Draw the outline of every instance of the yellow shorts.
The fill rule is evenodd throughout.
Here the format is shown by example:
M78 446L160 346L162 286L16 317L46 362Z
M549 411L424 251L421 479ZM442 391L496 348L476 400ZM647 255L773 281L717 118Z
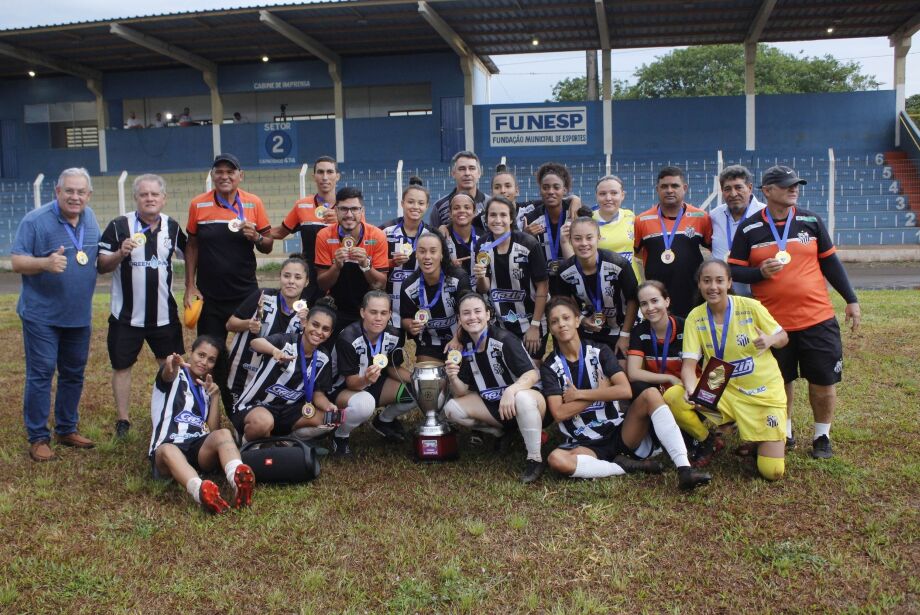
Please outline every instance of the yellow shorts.
M734 421L737 425L740 438L745 441L759 442L764 441L780 441L785 439L786 407L784 394L781 406L778 399L761 399L756 396L746 395L730 388L726 388L719 402L718 413L702 407L702 414L716 425L720 425ZM684 389L683 385L674 385L667 390L664 396L669 406L679 411L690 409L694 406L683 401Z

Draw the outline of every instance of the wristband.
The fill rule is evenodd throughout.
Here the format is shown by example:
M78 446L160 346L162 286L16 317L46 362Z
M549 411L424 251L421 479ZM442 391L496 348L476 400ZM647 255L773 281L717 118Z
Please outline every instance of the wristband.
M530 322L531 325L535 327L540 327L542 324L541 320L532 319Z
M622 330L619 333L619 337L629 338L631 336L631 332L630 331L626 331Z

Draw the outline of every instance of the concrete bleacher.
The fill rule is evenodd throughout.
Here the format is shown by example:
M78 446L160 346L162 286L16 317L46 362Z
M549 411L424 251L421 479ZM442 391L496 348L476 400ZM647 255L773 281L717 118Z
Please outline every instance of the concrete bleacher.
M873 154L837 155L835 191L835 243L842 246L913 245L920 243L920 230L916 226L916 216L888 166ZM655 186L658 169L667 164L679 166L687 172L689 187L687 202L702 205L711 194L718 167L715 159L685 157L675 159L613 160L610 171L623 179L626 196L623 206L639 213L656 202ZM827 221L829 189L827 158L820 156L788 156L766 153L735 152L724 155L724 165L739 163L750 168L757 180L765 169L775 164L793 166L808 183L800 193L800 205L817 213ZM397 173L395 165L343 169L340 184L358 186L365 195L366 216L369 222L379 224L394 217L397 210ZM272 224L279 224L299 195L299 169L247 170L242 188L261 196ZM34 205L32 182L1 181L0 186L0 255L7 256L19 221ZM187 203L205 189L206 170L164 174L168 187L167 212L184 225L187 219ZM451 190L454 184L446 163L432 162L402 169L403 187L412 175L420 176L435 199ZM92 205L102 226L118 214L117 176L93 177L94 189ZM569 163L573 178L573 192L580 195L586 204L592 203L596 180L606 172L604 161L587 160ZM518 180L521 199L538 198L539 192L534 175L540 162L508 160L507 164ZM497 161L483 160L484 171L480 186L486 192ZM41 185L42 202L53 198L53 181L47 178ZM127 207L132 209L131 186L134 176L129 176L125 184ZM284 252L298 250L298 239L292 238L285 242ZM308 174L307 193L316 190Z

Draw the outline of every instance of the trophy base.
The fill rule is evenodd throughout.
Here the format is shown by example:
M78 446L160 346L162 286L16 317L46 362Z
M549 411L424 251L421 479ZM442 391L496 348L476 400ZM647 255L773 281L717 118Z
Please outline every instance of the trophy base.
M415 437L415 449L416 455L419 461L449 461L458 459L458 442L456 432L449 432L436 435L427 435L417 434Z

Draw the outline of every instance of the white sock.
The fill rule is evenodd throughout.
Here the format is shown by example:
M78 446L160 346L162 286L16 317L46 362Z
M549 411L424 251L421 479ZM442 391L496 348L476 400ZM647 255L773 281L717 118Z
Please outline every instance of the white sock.
M235 459L228 462L224 467L225 474L227 479L228 483L235 486L234 478L234 474L237 467L243 464L242 459Z
M392 403L386 406L379 415L379 420L385 423L389 423L393 421L398 417L411 411L416 405L414 402L405 402L401 403Z
M188 481L185 486L187 491L193 498L196 503L200 504L200 488L202 484L202 479L196 476Z
M624 475L626 473L621 466L615 463L604 461L588 455L576 455L576 468L572 476L576 478L599 478Z
M525 391L520 391L515 395L516 420L527 451L527 460L542 461L541 446L542 418L540 414L536 399Z
M376 402L371 394L363 391L352 396L348 401L345 411L344 421L336 430L334 434L337 437L345 438L349 437L352 430L370 419L374 412L376 406Z
M815 432L814 435L813 440L815 440L822 436L827 436L829 439L829 436L831 425L830 423L817 423L817 421L814 425Z
M786 437L788 438L792 438L793 436L792 425L792 420L791 418L787 418L786 425Z
M662 405L652 412L650 416L656 435L677 468L690 466L685 442L670 410L667 405Z
M458 402L452 399L447 402L444 407L444 414L448 422L469 428L477 427L477 421L468 415L468 414Z

